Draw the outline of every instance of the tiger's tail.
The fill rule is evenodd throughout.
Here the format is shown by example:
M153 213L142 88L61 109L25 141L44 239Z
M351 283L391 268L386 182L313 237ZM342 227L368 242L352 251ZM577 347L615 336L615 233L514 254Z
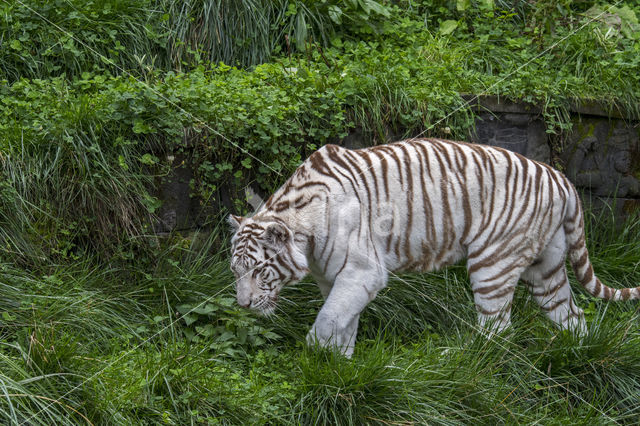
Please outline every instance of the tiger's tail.
M604 284L595 276L591 261L590 262L585 240L583 213L579 199L576 190L571 186L573 194L574 206L574 214L566 218L564 224L564 228L567 241L569 258L576 277L582 286L592 295L599 298L616 301L621 300L629 300L640 299L640 287L616 289Z

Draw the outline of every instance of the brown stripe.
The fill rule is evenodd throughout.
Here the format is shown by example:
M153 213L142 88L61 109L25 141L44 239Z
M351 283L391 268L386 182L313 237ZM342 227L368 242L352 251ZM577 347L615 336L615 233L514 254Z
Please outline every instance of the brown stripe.
M404 179L402 174L401 165L400 161L395 150L389 146L385 146L383 150L384 154L385 153L392 158L393 158L397 166L398 173L399 175L400 185L401 189L404 184Z
M605 285L603 285L604 289L604 299L611 299L613 293L613 289L612 289Z
M302 184L298 185L297 185L295 189L298 190L306 188L312 186L324 186L326 190L330 190L330 188L326 183L318 181L308 181Z
M472 292L482 294L484 295L492 292L500 288L505 285L508 280L499 283L488 286L474 288Z
M542 208L541 197L543 193L544 189L541 183L541 171L542 169L539 164L534 162L534 183L533 190L535 194L534 209L531 215L531 219L537 219L541 208Z
M580 248L585 247L584 234L582 234L576 242L570 246L570 250L573 251L577 250Z
M405 231L404 229L405 240L404 247L405 255L412 261L410 242L411 241L410 236L412 231L413 221L413 180L410 157L404 145L400 145L400 148L403 153L404 157L403 163L407 171L407 191L405 195L407 203L407 223Z
M323 199L319 196L320 195L314 194L309 199L304 202L300 204L297 204L298 200L302 199L305 197L300 197L296 200L296 204L293 206L297 209L301 209L305 207L312 202L313 202L313 200L317 198L321 200Z
M289 208L289 202L290 201L286 200L279 203L274 206L274 211L277 212L281 212Z
M364 175L363 177L363 172L357 163L357 159L348 149L345 153L345 157L347 161L351 165L352 169L355 169L358 173L354 178L357 182L359 176L359 180L363 183L365 190L367 194L367 212L369 215L369 217L365 219L369 226L369 230L371 234L373 234L372 225L371 215L372 211L372 196L368 181Z
M567 302L567 298L564 298L555 302L550 305L542 305L539 307L543 310L547 312L550 312L554 310L558 307L566 302Z
M369 152L365 151L352 151L359 154L364 160L367 166L367 170L371 176L374 184L375 195L376 195L375 201L378 202L379 198L379 191L377 179L377 175L375 172L373 163L371 160Z
M522 165L523 171L523 176L522 183L523 181L522 190L520 196L526 196L528 202L528 197L530 190L530 181L528 173L529 160L521 156L516 156L520 161Z
M489 167L489 173L491 181L491 186L492 190L489 193L490 197L489 206L487 213L487 222L485 226L491 225L491 220L494 215L495 201L496 179L495 170L493 162L489 161L488 163Z
M592 294L595 296L599 296L602 288L602 283L597 279L596 278L594 289ZM587 281L589 282L585 282L585 285L589 283L591 280Z
M376 150L377 151L373 151L374 154L379 157L382 170L382 178L384 186L386 196L386 200L390 200L389 192L388 169L388 164L384 154Z
M425 232L425 239L432 244L435 240L435 234L436 232L433 217L433 210L428 195L427 186L425 182L426 177L424 172L425 168L424 162L426 161L423 157L424 147L420 145L416 145L416 154L419 162L420 174L420 185L423 202L423 207L425 222L424 226ZM423 247L424 243L422 243Z
M542 277L544 280L548 280L551 278L559 271L565 266L564 260L565 259L556 265L553 269L544 274Z
M488 282L501 278L516 269L522 266L519 262L514 262L507 266L490 278L487 278L482 281ZM492 264L497 262L503 259L503 257L499 258L494 262Z
M441 183L442 206L445 208L442 216L443 234L442 249L436 259L436 264L440 263L444 258L448 251L452 248L454 241L453 237L455 233L453 228L451 207L449 203L448 189L447 186L448 181L442 178Z
M585 249L580 257L575 263L575 268L580 269L587 263L588 259L588 253L586 249Z
M516 234L512 234L510 238L504 238L501 244L491 253L486 252L488 248L491 243L485 240L485 244L481 247L468 254L467 259L472 259L479 256L483 255L487 258L494 258L498 260L502 260L504 256L503 254L507 249L516 237L520 235L520 233ZM490 263L493 264L494 262Z
M332 231L332 222L327 214L326 219L326 224L327 230L326 232L327 238L324 239L324 242L323 247L319 256L319 259L322 259L331 239Z
M494 310L492 311L486 310L477 304L476 305L476 309L481 313L485 315L494 315L500 312L502 310L500 309Z
M440 148L445 159L447 163L448 168L447 170L453 171L453 164L449 154L448 150L445 146L441 145L439 145Z
M427 145L423 144L419 144L415 143L414 146L418 149L419 149L422 154L424 157L424 165L426 166L427 172L431 180L433 181L433 176L431 172L431 170L429 162L429 157Z
M340 170L336 170L336 172L342 176L351 186L353 190L353 195L358 199L358 203L362 206L363 204L356 184L357 183L352 180L352 177L348 176L347 174ZM349 171L353 176L352 172L347 169L347 171Z
M631 296L631 289L629 288L625 288L621 289L621 295L622 299L626 301L627 299L628 301Z
M591 265L589 265L586 272L585 273L580 281L582 283L585 285L591 282L593 277L593 269Z
M326 176L335 178L335 175L331 171L324 159L321 150L314 152L311 156L307 157L311 168L315 170L319 173ZM329 147L326 144L325 147Z
M515 291L515 287L511 286L509 286L500 291L499 291L494 294L490 296L485 297L487 300L499 298L507 295L514 292Z
M330 251L329 252L326 258L325 263L323 269L323 273L326 273L328 265L329 262L334 252L335 248L335 240L333 240Z
M349 257L350 251L349 253L349 248L347 248L347 252L345 256L345 259L342 265L339 269L335 275L336 278L343 270L347 264Z
M547 289L543 289L543 291L541 292L532 292L530 293L534 296L539 296L546 297L557 292L561 287L568 283L566 277L563 277L555 286Z

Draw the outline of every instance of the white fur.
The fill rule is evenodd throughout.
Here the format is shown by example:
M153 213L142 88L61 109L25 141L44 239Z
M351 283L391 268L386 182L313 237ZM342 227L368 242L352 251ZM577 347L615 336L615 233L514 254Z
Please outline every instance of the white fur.
M507 151L443 141L422 140L399 143L367 150L350 151L334 146L324 146L303 163L292 177L250 218L229 219L238 231L234 240L234 256L239 256L239 234L257 224L283 223L293 236L284 248L299 268L293 273L298 280L309 270L316 280L325 301L307 337L308 343L336 348L348 357L353 353L360 313L387 284L388 271L437 269L466 257L480 325L491 335L508 327L513 293L521 275L531 284L534 298L559 327L585 331L583 312L574 304L563 261L569 246L581 246L572 250L572 262L579 258L585 246L577 243L583 235L580 202L574 189L563 175L547 166L523 158ZM255 282L238 280L238 300L244 306L249 299L263 296ZM236 275L251 268L246 264L244 269L236 268ZM278 287L268 296L277 298Z

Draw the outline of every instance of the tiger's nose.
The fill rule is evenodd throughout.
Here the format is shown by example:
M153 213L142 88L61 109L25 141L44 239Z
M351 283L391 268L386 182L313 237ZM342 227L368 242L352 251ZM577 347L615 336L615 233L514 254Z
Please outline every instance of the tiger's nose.
M249 308L251 304L252 300L252 294L247 295L249 296L244 297L238 296L237 301L240 306L244 308Z

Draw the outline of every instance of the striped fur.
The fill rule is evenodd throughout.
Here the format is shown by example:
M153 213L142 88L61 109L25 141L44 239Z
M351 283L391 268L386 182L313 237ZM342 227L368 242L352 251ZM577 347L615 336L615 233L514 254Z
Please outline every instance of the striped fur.
M271 313L282 285L301 279L310 270L326 300L308 336L308 341L337 347L348 356L352 353L360 312L387 283L388 271L428 271L452 264L465 257L481 326L500 331L509 325L511 304L516 284L520 278L529 284L533 297L551 320L561 327L585 331L583 311L574 303L565 268L565 258L567 253L578 280L591 295L605 299L624 300L640 298L640 288L613 289L601 283L594 274L585 243L582 208L577 192L564 175L548 166L499 148L434 139L419 139L356 150L327 145L310 156L284 185L250 218L229 217L236 230L233 240L232 267L237 277L237 295L240 305Z

